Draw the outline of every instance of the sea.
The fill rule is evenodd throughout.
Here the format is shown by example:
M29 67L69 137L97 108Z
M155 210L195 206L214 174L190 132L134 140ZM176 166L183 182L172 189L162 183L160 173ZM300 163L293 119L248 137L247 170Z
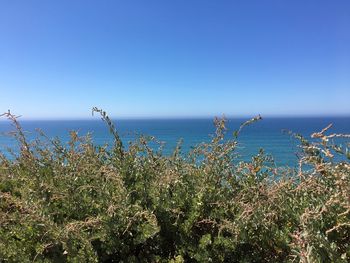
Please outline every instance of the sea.
M350 133L350 116L348 117L312 117L265 118L246 127L242 130L238 139L238 146L237 150L238 158L248 161L262 149L275 160L276 165L283 166L296 167L299 155L301 151L298 141L291 134L299 134L303 136L307 139L311 139L310 134L320 131L328 125L334 124L328 133ZM213 119L207 118L201 119L147 119L113 120L123 142L127 146L129 142L134 140L141 135L153 136L160 142L164 143L163 154L171 154L180 140L182 140L182 152L185 156L194 147L202 142L209 142L215 132L215 128ZM36 129L40 129L50 138L58 138L64 143L69 140L69 131L77 131L79 135L85 135L90 132L94 143L101 145L113 143L113 139L106 125L102 120L92 120L19 120L29 140L33 140L39 136ZM7 155L7 149L11 148L14 152L18 151L18 145L16 141L7 134L14 129L8 120L0 120L0 151ZM227 127L225 140L233 139L233 133L247 119L239 118L228 118L226 125ZM345 141L338 141L344 145ZM158 147L155 143L152 147Z

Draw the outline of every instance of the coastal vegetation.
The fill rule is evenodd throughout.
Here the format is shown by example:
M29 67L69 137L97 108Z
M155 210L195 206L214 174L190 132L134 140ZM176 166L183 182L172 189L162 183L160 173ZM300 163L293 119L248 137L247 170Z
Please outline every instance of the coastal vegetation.
M150 143L157 143L155 138L143 136L127 145L123 144L112 122L103 110L93 108L94 112L100 114L114 139L114 145L96 145L89 135L80 136L77 132L71 130L69 143L47 137L40 131L36 140L28 141L17 118L9 112L2 115L14 124L14 131L11 135L18 141L20 150L0 155L0 262L226 262L350 262L350 155L347 148L350 136L345 134L330 134L331 126L313 134L310 140L297 134L293 135L300 145L299 166L295 168L279 167L274 164L273 159L261 150L248 162L238 158L236 151L240 135L246 126L260 120L260 116L243 123L238 132L226 131L224 119L215 119L216 132L210 142L198 145L189 153L182 153L180 142L170 157L162 153L162 149L151 148Z

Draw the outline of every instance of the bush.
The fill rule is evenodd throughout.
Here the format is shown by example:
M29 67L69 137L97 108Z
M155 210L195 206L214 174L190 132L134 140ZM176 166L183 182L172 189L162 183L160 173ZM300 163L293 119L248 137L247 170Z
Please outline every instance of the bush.
M151 138L141 137L125 149L112 123L104 111L94 108L107 124L115 140L113 147L94 145L89 136L79 137L76 132L71 132L71 139L67 145L57 140L48 139L42 134L39 140L28 142L15 116L10 113L3 114L12 121L16 128L14 135L20 144L20 152L12 158L0 155L0 258L2 262L348 262L350 257L350 164L346 158L334 158L335 153L349 158L347 150L331 143L333 138L350 136L337 134L325 135L328 128L312 136L319 141L309 142L298 135L303 152L298 170L275 167L272 160L261 151L249 162L238 161L235 152L238 138L242 128L259 119L255 118L243 124L231 140L225 140L225 119L215 119L216 133L211 142L202 144L186 155L182 154L180 143L171 156L166 156L150 147Z

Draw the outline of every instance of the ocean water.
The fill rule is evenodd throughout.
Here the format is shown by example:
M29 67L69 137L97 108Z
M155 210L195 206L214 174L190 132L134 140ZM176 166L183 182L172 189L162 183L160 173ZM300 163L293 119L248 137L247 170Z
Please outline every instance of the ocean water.
M239 147L238 152L243 160L248 160L262 148L264 149L266 153L272 155L277 165L287 165L293 167L297 164L297 153L301 151L298 146L298 142L284 131L289 131L301 134L307 138L314 132L319 131L332 122L334 127L329 132L344 133L350 133L350 117L323 117L321 118L266 118L251 125L244 128L239 138ZM183 139L182 150L185 153L189 151L196 145L202 142L208 142L215 131L213 119L145 119L141 120L114 120L115 124L124 144L135 139L140 134L154 136L156 139L165 143L164 153L169 154L173 151L178 141ZM49 138L58 137L64 142L69 141L69 131L74 130L78 131L80 136L91 132L93 140L96 144L112 143L112 138L104 122L97 120L79 120L26 121L24 120L20 122L29 139L33 139L37 137L36 127L42 129ZM4 152L8 146L16 151L18 147L16 142L4 134L14 129L8 121L0 121L0 150ZM233 131L237 129L246 119L229 119L227 123L227 139L233 138Z

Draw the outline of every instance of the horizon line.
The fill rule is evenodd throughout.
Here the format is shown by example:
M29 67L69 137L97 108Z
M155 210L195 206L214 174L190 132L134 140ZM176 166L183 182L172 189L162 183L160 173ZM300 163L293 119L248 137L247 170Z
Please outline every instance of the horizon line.
M113 116L109 116L110 119L115 120L182 120L209 119L220 118L224 117L226 119L249 119L258 116L260 114L245 115L228 115L222 114L220 115L208 115L176 116L121 116L117 117ZM269 114L265 115L260 115L263 119L266 118L270 119L275 118L350 118L350 114L309 114L305 115L297 114L283 114L279 115L275 114L273 115ZM91 121L100 120L101 118L96 114L95 116L91 116L91 118L85 117L25 117L21 115L17 116L20 121ZM4 118L0 118L0 121L7 121L6 117L2 117Z

